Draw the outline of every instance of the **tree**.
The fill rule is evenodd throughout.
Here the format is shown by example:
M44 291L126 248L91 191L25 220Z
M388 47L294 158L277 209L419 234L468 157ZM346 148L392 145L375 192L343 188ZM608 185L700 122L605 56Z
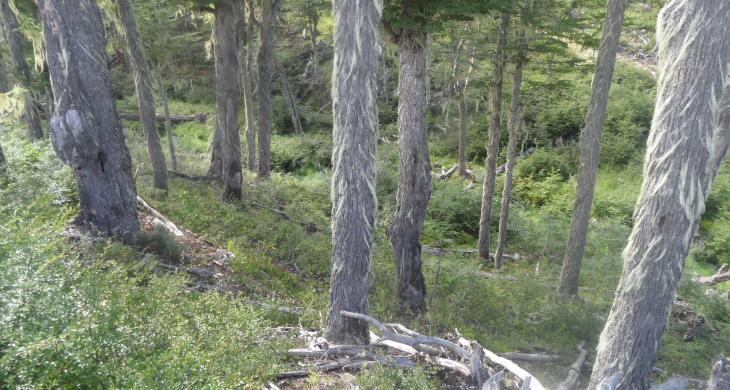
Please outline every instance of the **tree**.
M334 34L333 103L334 121L333 135L332 214L332 269L330 283L328 318L325 334L328 340L348 344L366 344L369 340L368 325L362 321L343 318L340 314L341 310L363 313L368 312L368 292L370 285L371 256L376 214L376 160L378 123L377 100L377 75L379 50L378 33L381 11L376 1L336 0L333 7L335 23Z
M155 188L168 190L168 180L167 167L157 127L155 105L150 72L148 63L144 53L144 47L138 29L135 15L131 0L115 0L119 17L123 27L136 89L139 102L140 117L147 147L153 170L153 184Z
M431 192L431 172L426 119L426 33L418 29L407 29L399 32L395 35L399 50L398 119L400 156L398 188L396 198L397 203L395 215L388 229L388 234L394 253L396 264L397 295L401 305L417 313L425 310L426 287L421 267L421 248L420 237Z
M256 171L256 141L255 108L253 98L253 89L251 79L251 74L253 66L254 36L254 23L255 19L254 14L255 9L252 0L248 2L249 14L249 24L245 25L245 18L240 19L239 36L243 35L246 38L241 40L239 58L239 62L242 96L243 94L246 131L247 157L247 166L250 171ZM245 11L246 5L243 0L241 0L241 11Z
M239 199L242 195L242 169L239 131L237 122L239 99L239 82L240 70L237 51L238 41L236 20L243 18L242 14L236 16L235 11L239 9L234 6L234 0L216 2L214 13L215 17L214 42L216 77L216 104L217 110L216 131L220 136L222 159L222 173L224 187L223 200Z
M602 41L599 47L595 73L592 83L592 95L585 121L585 126L581 135L581 157L577 191L574 203L569 240L563 262L560 285L557 292L564 298L576 295L578 291L579 275L585 245L599 162L600 140L607 110L609 90L611 85L616 55L620 39L626 5L626 0L607 0L607 17L604 24Z
M513 173L516 157L516 151L521 121L521 115L520 92L522 84L523 70L526 60L528 45L526 34L525 20L523 20L519 28L518 39L518 49L515 58L515 67L513 76L511 97L510 118L508 126L509 130L509 136L507 152L507 159L505 169L505 177L501 203L497 247L495 254L495 267L500 269L502 262L507 232L509 211L509 207L512 193L512 181ZM528 11L522 10L523 13Z
M613 304L599 342L589 389L607 381L617 383L617 389L649 389L650 376L661 337L667 325L671 305L675 298L687 255L710 189L730 144L730 60L730 30L726 29L730 16L730 3L723 0L670 0L659 15L657 28L658 60L658 82L654 116L648 140L644 168L644 178L634 214L633 228L624 252L624 266Z
M136 190L131 170L131 158L124 142L124 136L111 91L111 82L107 64L106 43L101 12L94 0L37 0L42 19L46 54L55 101L55 112L50 121L50 137L58 157L74 171L80 201L80 212L74 223L87 232L109 235L121 238L129 238L138 232L139 226L136 210Z
M442 26L445 20L466 19L472 14L485 11L493 6L492 2L462 0L447 3L433 0L425 1L393 1L386 2L386 27L398 47L399 58L398 107L398 121L400 157L395 216L388 227L388 237L393 248L396 265L397 295L401 305L418 314L425 310L426 287L421 267L421 247L420 238L431 191L431 172L426 115L427 86L428 82L426 60L428 31Z
M485 164L485 175L483 183L483 189L478 244L479 256L483 259L489 259L490 255L489 251L491 228L491 221L492 203L495 189L496 177L496 166L500 143L503 78L506 56L506 39L510 18L510 12L502 12L499 21L497 43L493 60L493 76L490 90L491 118L488 136L487 153Z
M258 170L258 177L265 178L270 175L271 155L272 115L272 78L274 47L274 35L277 15L281 0L264 0L262 6L262 13L260 25L260 32L261 42L258 55L258 67L259 83L258 88L259 118L258 151L259 155Z
M34 99L32 95L32 75L23 51L23 40L18 21L14 12L11 8L8 0L0 0L0 15L2 19L5 35L10 51L10 55L13 65L15 75L23 87L27 90L24 99L25 118L28 128L28 137L32 140L37 140L43 138L43 131L41 125L40 116Z

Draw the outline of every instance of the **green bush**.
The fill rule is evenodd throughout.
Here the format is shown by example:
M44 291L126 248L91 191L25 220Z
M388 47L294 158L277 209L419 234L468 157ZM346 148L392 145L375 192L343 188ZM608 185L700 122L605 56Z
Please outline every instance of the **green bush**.
M479 231L479 224L481 209L481 191L477 189L467 189L462 186L453 184L449 182L438 181L434 183L427 212L428 224L438 224L440 232L436 234L447 238L468 240L477 236ZM499 213L498 206L496 212Z
M572 183L566 183L561 175L555 172L551 172L540 180L531 177L521 178L515 178L513 185L513 199L517 202L522 203L524 207L540 208L558 214L569 214L572 209L574 190Z
M303 168L318 170L329 168L331 164L332 143L330 137L324 137L320 134L307 134L301 137L288 137L274 136L272 140L271 158L272 168L278 171L285 172L294 172Z
M183 259L184 246L176 241L174 237L164 227L157 225L152 232L142 232L138 233L135 239L135 245L144 252L158 255L161 259L174 264L178 264L182 263Z
M542 148L535 151L530 155L518 160L515 169L515 178L531 178L535 180L544 180L552 176L557 176L564 181L577 173L577 164L579 155L576 145L572 145L550 148Z

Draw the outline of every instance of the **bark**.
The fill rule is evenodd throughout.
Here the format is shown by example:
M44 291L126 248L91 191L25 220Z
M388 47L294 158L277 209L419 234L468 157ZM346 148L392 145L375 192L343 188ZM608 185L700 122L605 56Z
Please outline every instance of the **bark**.
M222 181L223 177L223 153L221 149L223 143L222 139L223 135L217 122L210 148L211 152L211 157L208 171L206 175L210 180Z
M516 61L512 84L511 101L509 128L509 135L507 155L507 160L505 166L505 178L501 202L498 236L497 246L495 256L495 267L500 268L502 264L508 225L509 208L512 194L512 184L513 172L517 155L516 150L518 141L521 119L520 92L521 88L524 64L527 52L524 27L520 29L519 43L519 49L516 57Z
M333 103L334 125L333 131L332 218L332 269L330 281L328 320L325 335L328 340L347 344L366 344L370 341L367 323L356 318L346 318L340 315L341 311L368 313L368 292L371 282L371 258L377 203L375 190L378 117L377 110L377 73L379 49L378 30L382 9L377 2L364 2L356 0L339 0L332 4L335 22L334 36Z
M165 122L165 126L167 137L168 142L168 146L172 168L174 172L178 171L177 161L174 143L174 138L171 118L169 110L169 104L167 95L164 86L162 82L162 79L159 75L157 78L158 89L160 97L163 103Z
M281 90L285 97L287 98L291 119L297 136L303 136L303 129L300 118L299 111L298 113L296 98L292 90L286 74L283 69L279 68L278 67L277 72L279 76L279 81L281 86Z
M8 44L14 71L17 78L26 90L24 107L25 113L25 118L28 128L28 136L30 140L37 140L43 138L43 133L40 116L35 100L32 93L32 79L30 67L28 65L23 50L23 39L20 30L20 26L16 17L9 4L9 0L0 0L0 15L2 19L5 36Z
M136 210L136 190L132 174L130 155L124 142L124 135L116 111L107 64L106 43L101 12L94 0L37 0L42 19L46 54L55 101L55 112L50 121L50 137L58 157L74 171L80 201L80 212L75 222L86 232L109 235L120 238L128 238L140 231Z
M509 27L510 13L503 13L498 28L498 39L493 62L493 75L490 93L491 113L491 119L488 136L487 155L485 163L485 175L483 185L483 195L481 209L478 248L480 259L489 259L489 252L491 229L491 223L492 203L495 189L496 177L496 165L499 152L501 125L501 115L503 76L506 59L506 31Z
M274 33L278 9L281 0L265 0L262 6L261 29L260 27L261 44L259 48L258 58L259 86L258 84L259 114L259 132L258 145L259 149L258 176L261 178L266 178L270 176L271 152L270 153L272 129L272 70L274 46Z
M624 265L612 308L601 336L591 379L591 388L610 378L616 378L619 389L649 389L650 375L662 334L665 329L694 233L719 166L727 150L730 131L730 75L727 66L730 61L730 34L726 22L730 16L730 3L723 0L670 0L658 17L657 34L659 63L656 106L644 164L644 179L634 215L633 228L624 252Z
M459 134L458 165L457 174L463 178L467 176L467 168L466 161L468 138L468 134L466 121L467 111L465 97L463 94L459 97Z
M600 141L605 119L616 56L619 44L627 0L607 0L607 17L604 24L602 40L599 46L595 72L592 84L592 94L585 120L585 125L581 135L581 149L580 166L576 196L574 201L570 235L563 262L560 284L558 290L559 294L564 298L575 296L578 292L579 276L589 223L599 161Z
M247 160L247 166L250 171L255 171L257 166L256 157L256 137L255 108L253 100L253 92L251 80L254 44L253 41L254 37L253 28L253 3L249 1L249 15L251 19L246 27L246 46L242 57L240 66L241 70L241 86L244 103L244 109L246 128Z
M421 268L421 249L420 238L431 191L431 171L425 108L426 108L426 33L415 29L401 31L397 37L399 52L399 87L398 121L400 156L398 187L396 197L396 209L394 218L388 227L388 236L393 249L396 264L397 296L402 308L407 308L416 313L425 311L425 302L426 290L424 277Z
M242 195L242 171L240 137L237 123L239 99L239 68L237 48L235 7L232 1L218 2L215 7L215 21L214 42L216 77L216 104L217 110L216 131L219 137L222 168L222 176L224 188L222 199L227 200L240 199Z
M8 79L7 70L5 66L5 61L3 57L2 58L2 53L0 53L0 93L6 93L9 89L9 83Z
M6 160L2 147L2 145L0 145L0 173L5 173L6 171Z
M153 183L155 188L168 190L168 182L167 167L157 128L154 97L149 66L145 57L144 50L131 0L115 0L120 19L122 23L130 59L130 63L135 83L140 109L140 119L145 137L145 141L152 165L154 178Z

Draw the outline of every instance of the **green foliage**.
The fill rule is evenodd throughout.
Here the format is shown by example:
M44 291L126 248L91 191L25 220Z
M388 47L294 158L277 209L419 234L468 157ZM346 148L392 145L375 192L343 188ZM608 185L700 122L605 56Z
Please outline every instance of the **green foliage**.
M469 189L443 181L435 181L434 183L427 213L428 220L427 225L435 224L439 227L438 232L443 232L445 237L434 237L435 239L444 238L455 239L461 242L469 242L478 236L481 205L481 189Z
M515 176L518 178L532 178L536 180L542 180L552 176L559 176L563 181L577 173L577 162L579 157L576 145L568 145L566 146L551 148L541 148L536 150L531 154L519 160L515 169Z
M151 253L158 255L161 259L173 264L180 264L183 260L183 253L184 249L183 245L177 242L172 234L169 233L164 227L157 225L152 232L140 232L135 238L135 244L141 251Z
M375 368L367 371L362 375L357 378L357 382L363 390L383 390L412 389L435 390L441 387L434 377L436 375L421 368L411 369L394 368L379 366Z
M516 201L522 203L524 206L534 208L543 208L555 214L569 215L572 211L572 200L575 189L573 183L566 183L563 177L555 172L547 174L539 179L531 176L518 178L514 178L513 196Z
M271 151L272 159L272 168L278 171L290 173L300 170L307 171L318 171L327 168L331 166L331 140L314 134L308 134L301 137L284 137L274 136L276 142L272 142L272 147Z

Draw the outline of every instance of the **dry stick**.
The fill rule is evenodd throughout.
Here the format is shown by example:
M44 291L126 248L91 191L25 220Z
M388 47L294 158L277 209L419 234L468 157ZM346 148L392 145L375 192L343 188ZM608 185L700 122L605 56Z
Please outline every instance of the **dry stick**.
M170 118L171 123L176 124L186 122L206 122L208 115L204 113L198 113L191 115L171 115ZM139 121L140 119L139 113L127 112L119 112L118 115L119 119L133 121ZM156 115L156 121L160 123L164 123L166 121L166 117L163 115Z
M306 228L308 233L314 233L319 231L318 227L314 223L310 221L304 221L295 219L290 216L284 212L275 208L251 201L251 206L261 209L268 210L276 214L282 218L288 221L294 222Z
M730 266L727 264L723 264L720 268L714 275L707 277L698 277L693 279L695 282L706 285L712 286L723 282L730 281Z
M556 355L540 354L531 354L516 352L507 352L505 353L500 353L499 356L512 360L534 363L547 363L556 361L560 360L560 356Z
M389 359L384 357L383 361L377 360L351 360L351 359L335 362L320 366L315 366L308 370L301 370L285 372L276 376L277 381L278 380L307 377L313 372L328 372L341 370L345 371L349 371L365 369L379 365L391 365L401 367L411 367L415 364L408 359L402 358Z
M380 330L382 334L382 339L387 339L408 346L417 346L420 344L428 344L442 347L455 354L460 358L468 361L471 357L470 353L460 345L470 346L471 342L463 338L459 338L459 344L435 337L422 335L414 331L409 331L409 335L401 335L394 332L374 318L364 314L341 311L341 315L348 318L359 319L367 322ZM500 356L482 347L483 353L486 358L492 362L503 367L523 381L531 377L529 390L545 390L540 382L529 373L510 360Z
M442 347L454 353L461 358L467 360L470 358L470 353L458 345L449 341L435 337L421 335L417 333L407 336L394 333L379 321L367 315L345 311L341 311L340 314L347 318L357 319L362 320L379 329L383 335L382 337L405 345L412 346L419 344L429 344Z
M585 342L581 342L578 346L579 354L576 360L570 368L567 376L565 380L558 385L557 390L572 390L577 389L578 383L579 385L580 374L582 367L585 362L587 354L587 350L584 348Z

